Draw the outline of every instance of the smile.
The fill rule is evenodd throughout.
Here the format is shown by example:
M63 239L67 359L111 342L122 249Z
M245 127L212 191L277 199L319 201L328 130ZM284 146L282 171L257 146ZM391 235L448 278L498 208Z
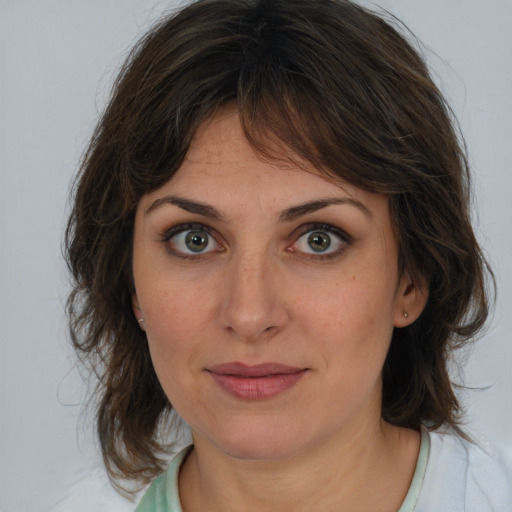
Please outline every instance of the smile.
M238 398L248 400L259 400L271 398L280 394L294 386L304 375L308 370L308 368L301 368L284 365L277 363L268 363L252 366L245 365L242 363L235 362L231 363L225 363L208 368L206 370L220 387L229 394Z

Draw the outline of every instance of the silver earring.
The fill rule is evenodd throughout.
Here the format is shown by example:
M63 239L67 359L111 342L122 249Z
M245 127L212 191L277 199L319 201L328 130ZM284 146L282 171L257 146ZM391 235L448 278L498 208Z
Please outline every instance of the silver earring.
M404 312L403 314L404 318L408 318L408 316L409 316L407 312Z
M139 318L141 319L138 319L138 322L142 324L144 323L144 319L143 318Z

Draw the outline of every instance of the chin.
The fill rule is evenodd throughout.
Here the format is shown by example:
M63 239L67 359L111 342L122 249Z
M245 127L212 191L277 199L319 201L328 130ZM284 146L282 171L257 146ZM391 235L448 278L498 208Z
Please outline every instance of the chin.
M292 427L274 425L270 426L264 422L259 425L247 425L246 421L244 425L233 425L233 428L227 428L223 430L220 436L210 436L210 442L216 445L221 451L234 458L248 460L280 460L288 458L299 451L304 447L305 440L309 437Z
M297 450L297 446L292 446L287 442L278 442L274 439L268 437L257 442L253 440L248 440L239 443L231 441L220 447L224 452L233 458L247 460L280 460L288 458Z

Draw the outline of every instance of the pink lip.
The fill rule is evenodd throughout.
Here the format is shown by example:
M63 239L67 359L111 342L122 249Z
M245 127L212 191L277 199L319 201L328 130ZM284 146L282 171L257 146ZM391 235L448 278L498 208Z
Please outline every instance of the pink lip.
M213 366L206 369L217 383L222 389L235 397L250 400L258 400L270 398L280 394L295 385L304 375L308 369L290 366L277 363L267 363L250 366L237 362L230 362Z

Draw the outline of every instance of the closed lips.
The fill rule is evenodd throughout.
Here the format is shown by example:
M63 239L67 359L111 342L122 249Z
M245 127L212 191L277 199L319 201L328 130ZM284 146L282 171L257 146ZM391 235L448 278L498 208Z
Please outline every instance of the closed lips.
M272 398L290 389L301 379L308 369L290 366L277 363L268 363L250 366L240 363L239 362L219 364L207 369L215 381L223 391L239 399L250 400L259 400Z
M218 374L230 375L242 377L262 377L274 375L287 375L297 373L306 370L307 368L294 367L277 363L267 363L256 365L244 365L246 364L235 362L237 363L224 363L207 368L207 371Z

